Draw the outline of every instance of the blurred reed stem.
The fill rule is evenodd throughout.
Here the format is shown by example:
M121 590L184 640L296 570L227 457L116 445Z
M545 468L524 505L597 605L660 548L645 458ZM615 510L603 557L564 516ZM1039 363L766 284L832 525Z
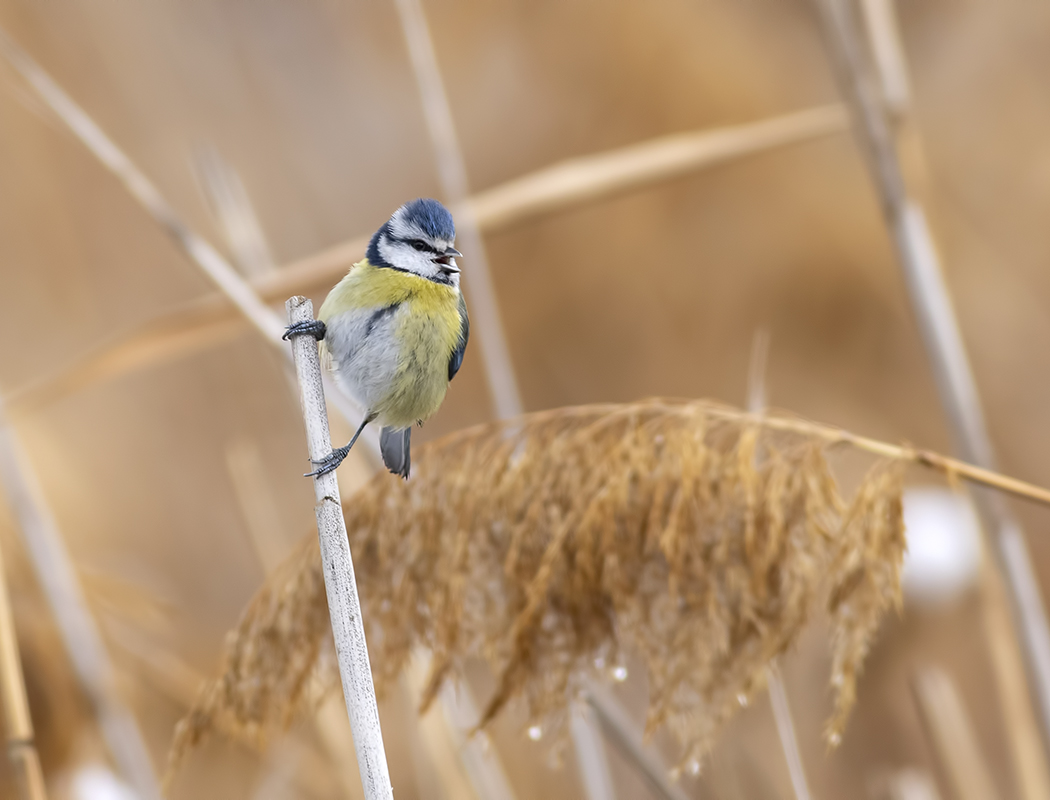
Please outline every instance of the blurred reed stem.
M276 269L262 228L246 191L235 170L225 162L214 147L205 147L198 151L195 163L197 178L240 271L246 278L268 275ZM287 554L288 543L284 534L276 528L275 509L266 483L258 448L243 442L226 450L229 469L253 544L264 572L269 577ZM335 695L327 697L315 716L317 732L330 756L333 768L349 798L359 795L359 781L352 767L343 756L353 746L351 732L341 711L334 708L337 702ZM447 741L456 734L440 722L425 729L427 746L434 746L434 737L442 737ZM457 761L467 759L461 748L445 747L442 756L452 754ZM444 786L445 797L461 797L460 789ZM338 474L341 485L346 486L347 474L345 469ZM438 775L442 782L448 776L448 770L439 770ZM296 379L291 369L288 377L294 390ZM486 796L496 800L497 795L487 792ZM340 438L350 438L352 430Z
M395 0L411 63L417 84L444 198L455 209L457 216L457 239L471 268L463 274L472 320L478 332L482 361L496 419L504 420L522 415L524 409L499 309L499 305L481 232L468 198L470 194L465 159L460 145L426 17L420 0ZM570 726L577 761L588 800L615 800L615 793L601 737L582 709L577 709Z
M148 179L69 96L9 38L0 33L0 51L90 152L119 179L129 192L265 338L284 352L281 337L285 327L278 316L263 302L244 278L209 244L187 226ZM392 797L378 725L373 689L371 695L371 716L367 710L367 698L356 698L351 708L349 692L347 698L367 800ZM359 665L353 674L355 687L365 684L371 690L371 677L364 651L364 676ZM356 415L341 393L333 392L334 405L351 418ZM323 403L322 377L315 347L313 357L316 367L316 399ZM338 488L333 474L326 483L325 497L338 497ZM329 452L327 416L322 405L324 441ZM159 790L142 792L145 798L159 797ZM336 641L346 645L346 641L336 630ZM349 602L339 594L333 604ZM370 449L375 453L378 447L372 436ZM323 504L318 507L319 525L321 520ZM362 703L366 708L357 719ZM341 521L341 510L336 502L338 516ZM331 556L322 545L322 554ZM344 528L342 545L346 548ZM363 632L361 628L360 639L363 648ZM348 548L345 562L349 564ZM360 630L359 616L355 620ZM369 724L374 716L374 728Z
M789 703L785 684L774 660L767 669L767 688L776 728L789 773L796 800L812 800L796 734L796 730ZM753 340L748 375L747 408L751 414L762 415L768 405L768 393L766 380L770 338L768 330L763 329L756 331Z
M452 729L443 718L444 706L431 708L421 713L413 706L411 728L416 738L409 740L419 748L413 755L417 787L422 798L430 798L434 794L425 781L435 775L440 786L439 794L442 800L482 800L482 796L473 790L474 782L469 778L456 746L448 733ZM404 672L399 686L413 705L424 689L426 682L426 668L420 665L417 658ZM419 762L424 762L429 768L430 776L419 769Z
M157 692L181 709L191 708L207 679L167 648L147 639L142 633L124 621L106 619L106 630L116 650L120 652L118 659L129 659L134 663L136 675L153 690ZM302 753L303 765L297 776L302 785L302 789L311 795L323 795L326 786L324 778L330 768L323 757L306 748ZM259 752L255 744L234 738L235 743L246 745L246 751L257 757ZM360 794L359 786L353 786L357 794L349 793L346 797L353 798Z
M266 478L264 460L257 444L250 440L239 440L226 446L228 471L252 547L263 575L267 578L273 575L294 547L280 521L280 516L274 500L272 488ZM335 694L331 693L322 701L313 718L314 728L329 758L328 768L335 776L346 797L352 798L360 795L360 781L346 755L354 747L345 714ZM268 749L271 755L282 745L278 744ZM192 706L196 690L185 705Z
M976 385L931 232L921 206L910 195L881 101L872 80L849 0L816 0L836 76L856 118L855 130L865 155L919 324L941 400L959 453L970 463L994 470L995 460ZM1015 634L1023 643L1031 689L1042 727L1043 751L1038 759L1032 747L1033 722L1029 705L1005 702L1026 679L1023 670L997 674L1022 791L1028 800L1050 796L1046 746L1050 739L1050 626L1022 530L1002 498L978 490L973 494L986 537L993 543L1011 596ZM875 35L897 38L895 26L876 22ZM903 58L898 40L894 46L880 46L883 56ZM1009 669L1010 659L995 658L996 669Z
M603 153L566 160L472 196L467 202L480 230L486 233L507 228L547 213L569 209L746 156L844 131L847 117L840 106L824 106L746 124L667 136ZM224 294L212 294L181 306L131 332L106 341L78 361L13 392L9 399L11 413L17 415L103 380L227 343L243 331L235 308ZM369 237L361 236L275 270L250 277L249 283L263 300L270 302L336 282L364 253ZM457 218L463 217L457 206Z
M634 725L620 704L609 699L607 693L599 687L593 686L585 692L585 700L590 706L602 728L605 737L619 749L622 755L637 767L639 774L654 796L667 800L689 800L689 797L682 788L672 783L668 776L668 770L661 760L644 748L644 744Z
M153 219L220 290L225 299L287 358L287 351L281 339L285 327L280 318L260 297L255 290L220 253L185 223L152 183L83 110L4 32L0 30L0 52L82 144L117 178ZM363 412L331 381L327 381L331 403L355 428ZM369 452L378 460L378 433L367 430L361 435Z
M482 361L496 417L506 419L520 415L524 411L500 312L487 255L473 208L469 203L469 185L464 157L460 146L426 18L420 0L395 0L411 63L422 103L424 118L431 143L444 199L456 212L457 240L470 267L463 274L463 282L467 290L473 327L477 329Z
M786 687L775 660L767 670L768 683L767 688L779 740L783 751L795 797L799 800L812 800L812 794L809 787L796 734L796 730L788 699Z
M1044 755L1044 747L1024 677L1023 656L1014 631L1010 601L1004 588L1002 571L984 562L981 572L981 604L982 622L994 669L1002 712L1009 737L1011 758L1021 796L1029 800L1050 796L1050 773ZM884 105L892 123L902 172L911 190L928 204L932 203L928 164L922 135L913 113L908 66L898 24L894 0L863 0L862 7L871 50L877 70Z
M473 694L463 681L457 686L448 685L441 689L439 709L432 708L423 712L419 719L423 742L436 771L445 784L444 800L514 800L516 796L487 732L482 730L471 731L479 716ZM425 694L432 658L419 648L403 673L404 683L415 703Z
M930 468L943 474L952 482L961 478L976 484L992 488L1050 506L1050 490L1022 481L928 450L895 445L855 434L844 429L798 418L779 416L757 415L724 406L712 406L704 409L711 417L737 421L774 430L804 434L822 439L831 445L844 444L873 454Z
M35 744L34 731L26 689L10 596L2 554L0 549L0 704L3 708L4 730L8 756L18 793L18 800L47 800L44 778Z
M145 741L133 715L119 696L113 667L99 632L88 608L71 559L52 515L46 505L41 491L7 421L0 402L0 479L18 523L28 554L57 624L68 655L80 682L93 707L103 738L118 768L142 800L160 800L161 795ZM0 32L0 47L4 40Z
M939 668L929 667L918 670L914 677L913 689L923 726L940 768L956 800L995 800L999 797L987 763L979 747L973 726L951 678Z
M351 555L336 476L330 472L313 478L316 502L315 508L326 591L340 674L366 800L394 800L390 780ZM295 336L290 341L298 380L310 460L319 462L332 452L317 342L310 336ZM293 297L286 303L290 324L314 319L312 303L307 298Z

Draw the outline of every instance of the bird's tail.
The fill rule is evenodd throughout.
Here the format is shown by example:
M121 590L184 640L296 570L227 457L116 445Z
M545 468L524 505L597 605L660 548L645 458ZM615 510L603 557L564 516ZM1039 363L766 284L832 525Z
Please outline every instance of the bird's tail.
M410 456L410 440L411 428L399 429L383 427L380 434L380 448L384 463L392 473L407 479L409 475L411 461Z

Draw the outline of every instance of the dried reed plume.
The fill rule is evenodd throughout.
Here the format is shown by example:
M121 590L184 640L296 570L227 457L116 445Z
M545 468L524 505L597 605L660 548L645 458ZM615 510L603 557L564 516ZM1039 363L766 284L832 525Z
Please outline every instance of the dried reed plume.
M649 683L648 729L667 724L684 744L684 761L702 756L721 725L762 682L767 662L790 647L810 615L824 607L830 615L835 710L826 730L830 743L838 740L854 700L857 675L883 611L899 601L899 572L905 544L901 511L901 474L909 452L876 462L850 502L841 498L823 454L843 433L783 418L759 418L707 402L655 401L561 409L459 432L421 448L411 482L380 475L344 505L377 684L390 686L418 644L434 653L425 703L473 657L487 659L499 681L479 723L486 725L512 698L524 698L531 723L559 729L568 702L601 666L619 664L629 654L646 664ZM229 638L224 674L203 692L195 708L176 729L172 765L207 732L216 728L261 736L309 705L329 636L320 558L314 541L260 591Z

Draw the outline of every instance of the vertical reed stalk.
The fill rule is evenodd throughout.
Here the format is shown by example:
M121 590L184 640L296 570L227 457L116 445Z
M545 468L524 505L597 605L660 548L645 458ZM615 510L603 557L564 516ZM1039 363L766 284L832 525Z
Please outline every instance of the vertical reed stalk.
M1024 800L1039 800L1050 797L1050 782L1044 757L1044 747L1028 688L1023 678L1025 674L1024 658L1014 630L1010 604L1002 573L991 559L985 557L982 562L980 583L981 621L991 658L997 693L1008 741L1018 794Z
M590 800L615 800L616 795L602 739L597 733L596 727L589 714L590 708L586 703L578 703L570 712L570 727L576 758L586 797Z
M479 716L471 691L456 691L456 687L447 684L441 691L440 713L431 709L421 720L423 739L438 774L443 777L446 787L445 798L449 800L515 800L515 795L499 759L492 756L492 746L487 732L480 730L468 736L465 732L477 723ZM430 656L421 650L416 652L404 673L405 686L416 700L425 693L431 664ZM449 760L449 756L458 756L458 769ZM470 786L462 786L464 775Z
M982 621L994 668L1001 707L1009 737L1011 755L1021 796L1029 800L1050 796L1050 771L1043 755L1043 744L1025 683L1023 657L1012 629L1010 601L1004 590L1002 576L994 567L986 564L982 566L981 594ZM897 21L894 0L862 0L865 22L886 108L893 122L902 172L910 181L913 189L920 197L928 194L929 174L922 138L912 112L909 71Z
M655 756L645 749L642 740L635 727L619 703L611 702L605 693L599 687L592 687L585 693L585 698L595 715L605 735L636 768L652 793L663 800L690 800L683 789L671 782L666 766Z
M768 691L777 731L788 769L796 800L812 800L812 794L809 788L798 742L793 718L788 700L786 688L776 663L772 663L767 670Z
M770 701L778 736L787 765L796 800L812 800L798 742L793 718L788 700L786 688L777 665L774 661L767 669L767 684ZM754 335L749 366L747 411L752 414L759 415L764 413L768 404L766 377L770 338L768 330L760 329Z
M139 795L140 800L160 800L161 794L146 745L135 718L119 697L113 668L99 632L89 610L69 555L56 524L42 498L42 494L8 423L0 402L0 479L19 525L28 554L57 624L66 649L78 678L94 708L103 738L120 771Z
M366 800L392 800L393 792L390 780L352 561L336 475L330 472L313 478L316 501L315 509L326 590L341 679ZM318 461L331 454L332 449L329 433L321 368L315 341L309 335L292 338L292 352L298 380L310 458ZM307 298L293 297L286 304L290 324L313 319L313 305Z
M481 716L472 693L465 684L458 687L447 685L441 689L441 707L447 732L455 746L473 788L480 800L515 800L516 795L488 734L484 731L477 731L468 736L467 732ZM415 696L420 697L420 691Z
M395 0L422 103L426 125L430 137L443 194L455 213L460 248L466 255L470 267L464 271L464 281L469 291L472 325L476 328L487 380L497 418L506 419L520 415L523 409L484 245L473 208L469 202L469 186L464 158L457 137L450 107L424 12L420 0Z
M484 244L473 206L469 201L469 184L464 157L457 136L450 107L421 0L395 0L410 59L420 94L427 129L430 137L443 194L455 211L461 248L470 262L465 283L470 295L471 314L479 334L479 342L484 370L497 419L507 419L520 415L524 409L508 346ZM597 731L586 719L574 717L571 732L589 800L611 800L613 785Z
M413 707L413 718L409 733L415 771L417 791L422 798L430 798L436 796L431 784L436 782L440 788L436 794L443 799L466 800L481 800L481 796L473 789L473 782L466 773L465 767L443 718L441 707L436 704L422 714ZM398 686L412 706L426 686L426 674L412 675L417 671L414 664L406 669Z
M46 789L34 738L34 731L29 707L16 632L2 555L0 550L0 704L3 708L4 730L7 746L7 753L15 778L19 800L47 800Z
M260 566L265 576L271 576L288 555L293 545L280 523L272 492L267 480L262 456L255 442L242 440L228 446L226 451L228 470L249 536ZM329 756L330 766L341 788L349 799L360 795L360 782L353 766L345 756L353 746L350 730L347 726L345 714L335 695L331 694L324 699L313 720L317 734ZM283 742L269 748L271 754L285 746Z
M861 7L871 43L871 51L882 91L882 98L887 110L896 119L903 118L910 113L912 91L904 51L899 35L899 28L894 0L861 0Z
M975 382L931 234L922 207L909 196L899 158L877 94L870 79L863 50L847 0L816 0L836 73L845 95L849 98L856 122L855 128L868 163L929 356L939 394L952 431L956 449L964 460L993 470L995 461ZM1012 601L1014 625L1022 642L1045 741L1050 741L1050 628L1023 533L1003 499L978 489L973 493L984 531L994 544ZM1039 764L1027 764L1023 774L1038 782L1024 791L1030 799L1050 796L1045 750ZM1024 673L998 676L1001 686L1025 682ZM1029 721L1007 719L1008 730L1029 728ZM1021 705L1012 709L1026 717L1030 712ZM1015 753L1015 758L1025 757L1025 753Z
M979 747L973 727L951 678L938 668L923 668L914 677L913 687L922 722L939 764L956 800L996 800L999 796L991 777L991 772Z

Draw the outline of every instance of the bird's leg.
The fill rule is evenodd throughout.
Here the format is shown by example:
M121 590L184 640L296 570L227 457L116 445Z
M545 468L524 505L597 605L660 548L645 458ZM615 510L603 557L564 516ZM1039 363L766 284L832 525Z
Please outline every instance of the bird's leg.
M311 463L319 468L304 475L304 477L313 477L326 474L336 469L348 455L351 449L367 425L376 419L377 414L369 413L365 417L348 444L342 447L336 448L327 456L319 461L311 459Z
M289 340L291 337L301 335L309 335L314 337L318 342L325 338L326 330L326 326L324 322L320 320L312 319L298 322L288 326L285 332L282 336L282 340Z

